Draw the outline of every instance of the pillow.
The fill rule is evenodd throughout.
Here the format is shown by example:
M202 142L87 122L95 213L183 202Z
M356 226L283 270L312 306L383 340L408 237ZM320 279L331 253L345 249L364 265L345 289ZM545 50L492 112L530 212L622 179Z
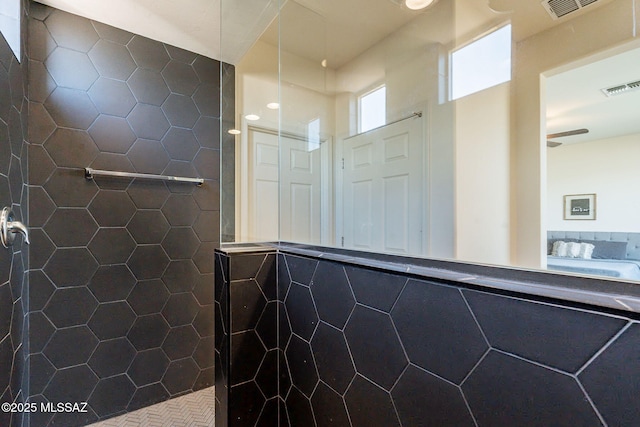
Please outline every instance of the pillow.
M585 243L589 243L595 246L592 256L593 259L626 259L627 246L627 242L619 241L584 241Z
M567 257L567 243L563 241L555 241L553 244L551 256L563 257Z
M586 259L592 259L592 255L595 248L595 245L589 243L582 242L580 245L579 258Z
M566 256L572 258L578 258L580 255L581 247L581 243L577 242L567 242L566 245Z

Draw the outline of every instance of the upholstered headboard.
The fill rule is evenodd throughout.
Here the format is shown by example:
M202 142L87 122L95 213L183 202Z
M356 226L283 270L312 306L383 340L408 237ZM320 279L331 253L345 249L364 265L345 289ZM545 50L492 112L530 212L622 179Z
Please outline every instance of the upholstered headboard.
M604 241L627 241L627 259L640 260L640 233L616 232L594 232L572 231L548 231L547 236L548 242L565 239L587 240Z

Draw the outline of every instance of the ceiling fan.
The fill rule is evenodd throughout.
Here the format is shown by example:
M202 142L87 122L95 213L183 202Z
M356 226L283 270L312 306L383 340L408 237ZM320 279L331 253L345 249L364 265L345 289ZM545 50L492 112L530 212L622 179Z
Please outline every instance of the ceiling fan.
M551 134L547 134L547 147L552 148L562 145L562 142L552 141L551 139L564 137L577 135L589 133L588 129L583 128L581 129L576 129L568 131Z

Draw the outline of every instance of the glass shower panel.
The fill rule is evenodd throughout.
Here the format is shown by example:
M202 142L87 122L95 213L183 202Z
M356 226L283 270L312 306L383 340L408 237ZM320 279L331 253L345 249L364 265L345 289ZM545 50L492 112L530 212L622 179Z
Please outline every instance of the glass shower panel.
M440 2L422 11L412 11L390 0L296 0L285 3L280 15L280 54L281 120L280 155L280 240L341 247L369 251L428 256L430 246L437 246L441 254L452 256L453 240L453 110L447 102L447 74L448 52L454 38L454 8L451 2ZM361 99L376 90L378 111L363 111ZM362 133L363 113L377 120ZM440 221L435 232L428 233L433 219Z
M230 96L223 96L221 135L222 152L221 171L222 188L221 195L221 243L278 241L278 155L277 140L279 121L277 108L278 98L278 21L277 16L279 5L278 0L252 0L248 2L221 1L221 56L226 63L222 70L222 92Z

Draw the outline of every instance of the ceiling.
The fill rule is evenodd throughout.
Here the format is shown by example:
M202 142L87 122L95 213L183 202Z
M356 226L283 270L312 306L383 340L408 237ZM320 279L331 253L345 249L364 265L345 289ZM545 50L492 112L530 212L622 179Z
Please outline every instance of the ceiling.
M277 22L273 21L280 3L286 24L282 26L283 49L310 60L327 59L330 68L338 68L419 16L422 12L413 12L399 7L395 0L183 0L36 0L41 3L120 28L235 65L264 32L263 40L276 46L278 39ZM522 39L569 19L552 20L542 7L539 0L442 0L435 7L449 7L451 1L456 1L456 8L492 19L512 20L516 40ZM614 0L599 0L594 4L570 16L576 16ZM456 23L459 32L467 30L459 18L461 14L456 11Z
M560 73L546 80L547 94L547 133L556 133L581 128L589 128L589 134L554 139L565 144L583 142L640 133L640 89L608 97L600 90L602 89L640 80L640 48L636 48Z

